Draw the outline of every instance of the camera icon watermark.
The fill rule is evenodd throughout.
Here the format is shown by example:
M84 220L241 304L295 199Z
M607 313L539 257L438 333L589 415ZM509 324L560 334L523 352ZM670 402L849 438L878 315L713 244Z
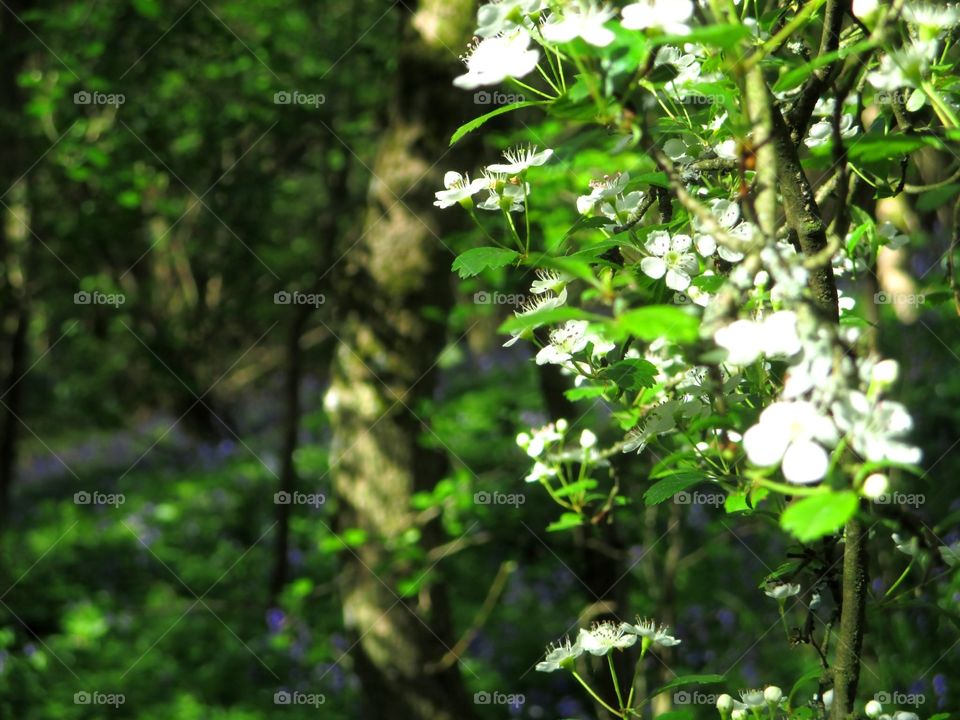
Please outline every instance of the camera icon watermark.
M280 690L274 693L273 700L275 705L310 706L317 708L326 702L326 698L324 694L314 693L307 693L295 691Z
M673 702L677 705L704 705L715 706L719 696L716 694L709 694L696 691L691 692L684 690L679 690L673 694Z
M118 507L125 503L125 495L122 493L105 493L98 491L89 492L87 491L78 491L73 495L73 500L76 505L104 505Z
M326 503L326 496L322 493L309 493L280 491L274 494L274 504L279 505L305 505L317 508Z
M480 90L474 94L474 103L478 105L506 105L525 101L526 97L522 94L516 93L505 93L497 91Z
M892 505L905 506L917 509L924 505L926 501L924 493L904 493L896 491L882 494L874 498L874 502L881 505Z
M505 693L497 691L490 692L486 691L479 691L474 694L474 703L477 705L503 705L515 708L519 708L525 704L525 695L518 693Z
M118 693L105 693L98 691L79 691L73 695L74 704L79 705L105 705L117 708L125 703L125 695Z
M901 293L892 293L885 291L881 291L874 294L874 303L880 305L896 305L919 306L925 303L925 294Z
M308 106L316 109L321 105L325 104L326 100L325 95L316 93L303 93L296 89L291 91L279 91L274 94L273 103L279 105L287 105Z
M274 304L281 305L306 305L318 308L326 302L326 298L324 294L320 293L305 293L297 291L279 291L274 294Z
M75 305L108 305L117 308L125 303L126 299L124 294L120 293L104 293L96 290L91 292L87 291L79 291L74 293L73 300Z
M676 493L673 497L673 503L680 505L709 505L715 507L722 506L726 500L726 496L722 493L708 493L696 491L692 492L684 491Z
M119 107L125 103L125 95L121 93L104 93L97 91L93 91L81 90L73 94L73 102L77 105L91 105Z
M519 493L513 494L509 494L496 491L492 492L486 491L479 491L473 495L474 504L483 505L509 505L515 507L525 504L525 495Z
M882 691L875 694L874 699L882 705L908 706L917 707L926 703L926 698L924 694L916 693L904 693L896 691L890 692Z
M510 294L494 291L495 292L479 291L473 295L474 304L519 306L523 304L527 301L527 296L523 294Z

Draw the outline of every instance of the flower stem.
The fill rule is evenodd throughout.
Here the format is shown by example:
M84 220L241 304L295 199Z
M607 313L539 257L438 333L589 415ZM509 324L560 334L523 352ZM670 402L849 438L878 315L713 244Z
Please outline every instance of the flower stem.
M583 686L594 700L608 711L618 717L622 718L624 717L623 713L611 707L599 697L596 693L582 678L575 670L571 673L575 679Z
M616 695L622 712L626 709L623 698L613 660L612 654L607 655L608 664Z

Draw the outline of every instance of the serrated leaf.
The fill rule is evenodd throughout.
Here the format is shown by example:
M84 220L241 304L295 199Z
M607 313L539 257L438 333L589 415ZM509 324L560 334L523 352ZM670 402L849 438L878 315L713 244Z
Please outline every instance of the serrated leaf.
M859 503L858 497L852 490L819 494L804 498L791 504L781 516L781 526L802 542L808 542L838 532L849 519L856 513Z
M458 272L460 278L466 278L474 276L486 269L503 267L513 262L520 255L515 251L508 248L488 247L473 248L458 256L452 264L452 269Z
M611 366L604 369L601 374L604 379L612 381L622 388L629 390L636 390L653 386L658 370L652 363L643 359L629 359L616 362Z
M450 140L450 147L469 133L477 129L491 119L502 114L526 107L543 104L542 101L521 101L500 107L466 123L456 130Z

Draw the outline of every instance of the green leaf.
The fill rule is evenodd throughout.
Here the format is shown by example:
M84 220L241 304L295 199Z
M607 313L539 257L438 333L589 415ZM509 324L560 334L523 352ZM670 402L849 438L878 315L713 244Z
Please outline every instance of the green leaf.
M657 505L673 497L680 492L707 480L703 472L699 471L682 470L674 473L657 482L645 491L643 498L647 506Z
M901 133L882 134L878 133L865 135L859 140L855 140L849 145L848 156L852 161L867 162L895 159L899 159L924 147L931 147L942 148L942 143L937 137L927 136L908 135Z
M852 490L814 495L791 504L784 512L781 518L781 526L802 542L808 542L839 531L848 520L856 513L859 502L858 496Z
M518 332L527 332L543 325L553 324L570 320L604 320L603 316L597 316L577 308L567 307L558 307L560 308L549 309L512 317L507 320L500 326L499 331L503 333Z
M515 260L519 255L515 250L490 246L471 249L460 255L453 262L452 269L458 271L460 278L467 278L478 274L488 268L497 268L506 266Z
M489 120L499 115L525 107L545 104L541 101L521 101L500 107L466 123L456 130L450 140L450 147L469 133L479 128Z
M565 396L570 400L574 402L584 399L588 399L602 397L606 389L602 387L585 385L580 387L570 389L565 391Z
M937 209L945 204L960 192L960 184L954 183L924 193L919 196L916 207L919 211L928 212Z
M648 361L643 359L629 359L620 361L603 370L601 375L604 379L612 381L622 388L629 390L636 390L653 386L658 371L656 367Z
M818 69L850 55L867 50L876 45L875 41L867 40L854 45L821 55L809 62L782 75L775 84L773 88L774 92L782 92L797 87Z
M547 528L547 532L557 532L577 527L583 524L583 517L576 513L568 512L562 515L558 520L550 524Z
M557 497L567 497L571 495L577 495L596 488L598 484L597 481L589 478L584 479L567 485L557 490L553 494Z
M655 38L652 43L654 46L668 44L674 44L682 47L684 43L691 43L711 46L723 49L729 49L734 47L744 39L750 36L750 30L745 25L721 24L694 29L691 33L683 36L665 35Z
M788 696L788 699L791 706L794 704L793 699L801 688L806 684L819 679L824 671L819 667L814 667L796 680Z
M613 321L611 339L634 336L647 341L651 341L662 337L669 341L680 343L694 342L698 338L699 319L676 306L668 305L654 305L631 310L622 314Z
M712 674L704 674L700 675L691 675L681 676L654 690L647 696L641 705L646 704L654 697L677 688L693 685L697 685L716 684L726 682L726 677L722 675Z

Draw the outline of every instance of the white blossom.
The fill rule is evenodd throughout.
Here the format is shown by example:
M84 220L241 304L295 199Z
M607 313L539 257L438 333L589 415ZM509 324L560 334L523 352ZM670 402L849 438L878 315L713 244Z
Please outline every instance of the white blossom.
M554 153L553 149L546 149L538 152L536 146L528 146L524 147L519 147L503 152L507 163L493 164L487 167L487 172L508 175L517 175L525 172L528 168L544 165Z
M614 649L622 649L632 646L637 641L637 636L626 632L627 625L607 621L594 624L590 630L580 629L577 641L584 651L596 656L605 655Z
M531 37L526 30L519 28L511 32L482 39L471 47L463 59L467 67L467 73L454 79L454 85L467 90L489 85L496 85L508 78L519 78L525 76L535 68L539 61L539 51L530 47Z
M780 465L786 481L797 484L807 484L816 482L825 476L830 459L824 446L833 446L837 441L837 431L832 421L817 410L811 403L803 401L785 402L779 401L773 403L762 412L757 423L744 433L743 445L749 459L753 464L763 467Z
M544 38L551 43L567 43L579 37L589 44L599 47L605 47L615 40L615 34L604 24L616 16L616 12L608 5L601 5L595 0L572 0L569 4L565 5L560 13L553 13L542 26L541 31Z
M692 276L700 269L696 256L690 252L693 242L689 235L676 235L671 239L666 231L654 231L648 238L644 246L651 255L640 262L641 270L652 279L659 279L665 275L667 288L678 291L684 291L690 286Z
M581 656L584 651L579 641L575 643L571 644L569 638L566 638L558 644L552 644L548 649L544 660L537 664L536 670L543 672L552 672L564 668L570 667L575 659Z
M685 35L690 33L689 22L693 14L693 3L689 0L645 0L641 2L632 3L623 8L623 14L622 27L632 30L660 29L672 35Z
M580 196L577 200L577 209L581 214L586 215L599 203L604 200L615 197L623 192L629 180L629 173L625 172L611 176L607 176L590 182L591 191L589 195Z

